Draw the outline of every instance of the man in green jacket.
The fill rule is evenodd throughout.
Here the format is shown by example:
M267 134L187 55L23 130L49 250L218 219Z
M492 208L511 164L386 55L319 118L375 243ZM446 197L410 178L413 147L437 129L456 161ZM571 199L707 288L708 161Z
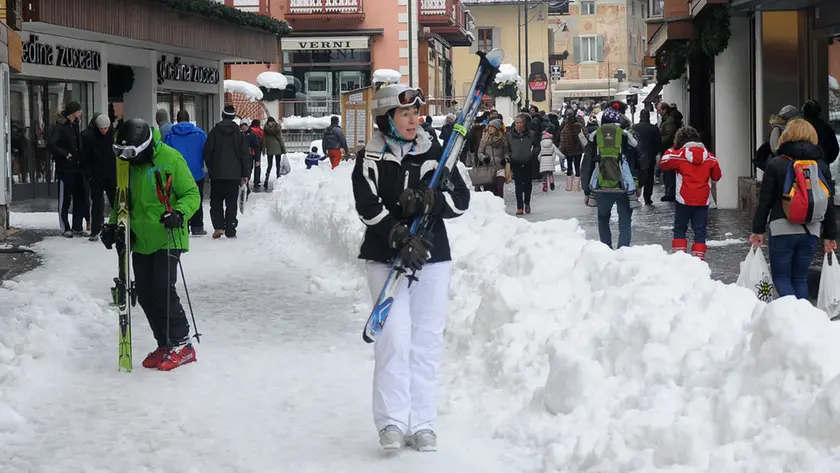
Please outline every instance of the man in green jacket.
M190 327L175 286L180 255L189 249L187 222L199 207L199 191L186 162L179 152L155 139L148 123L141 119L132 119L123 123L117 133L114 149L118 157L130 162L129 194L132 260L137 298L146 315L158 346L142 363L144 367L167 371L196 360L196 353L189 340ZM101 239L109 250L118 239L116 232L116 212L112 212L110 222L103 230ZM168 210L159 198L158 190L169 195L172 211ZM170 308L167 314L167 299Z

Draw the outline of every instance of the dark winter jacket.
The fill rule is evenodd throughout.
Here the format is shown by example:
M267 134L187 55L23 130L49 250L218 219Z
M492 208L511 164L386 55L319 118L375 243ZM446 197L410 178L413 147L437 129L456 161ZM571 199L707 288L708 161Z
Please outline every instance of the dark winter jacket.
M399 205L399 197L406 188L421 189L437 167L442 154L442 147L432 139L421 129L415 142L402 147L386 139L381 132L376 131L365 148L358 152L352 177L356 211L367 228L358 258L383 263L390 263L398 252L389 246L389 237L392 230L398 223L407 223ZM469 206L470 192L456 166L451 175L451 190L437 190L432 211L434 216L432 244L430 263L452 260L444 219L459 217Z
M676 109L671 109L663 116L659 125L659 129L661 138L661 147L660 151L663 152L674 146L674 140L676 133L683 125L683 114Z
M268 155L279 155L287 153L282 133L281 124L277 122L270 122L265 124L264 132L265 150Z
M257 139L258 147L257 151L255 154L256 156L260 156L265 147L264 142L264 133L261 127L252 125L249 129L251 133L255 135Z
M580 141L579 136L583 130L583 127L577 119L572 119L564 126L561 135L561 140L560 151L566 156L577 156L583 154L583 147Z
M252 158L259 159L261 152L262 145L258 135L254 133L253 128L248 128L243 134L248 144L249 154Z
M348 151L348 147L345 136L341 127L337 125L331 125L325 129L322 139L322 147L325 152L330 150L341 149Z
M789 156L795 160L817 160L821 171L828 180L828 165L822 158L822 152L819 147L808 142L793 142L783 144L779 149L779 156L774 157L767 162L761 184L759 199L753 221L752 232L758 234L764 234L769 223L771 235L798 234L806 234L805 226L790 223L786 218L782 206L782 195L784 191L784 182L786 178L790 162L785 156ZM834 192L834 183L829 180L829 190L832 197L829 201L822 223L823 227L823 238L831 240L836 239L837 225L833 200ZM815 235L819 235L819 223L810 225L808 232Z
M633 125L632 129L639 143L637 150L640 156L639 163L639 168L645 170L656 165L656 157L662 150L663 144L659 129L654 125L648 122L641 122Z
M597 146L595 142L589 142L584 149L584 155L581 164L581 184L585 195L590 195L590 186L589 186L594 167L594 163L597 153ZM585 132L586 136L591 136L598 128L598 121L591 121L586 125Z
M433 140L437 140L438 136L436 131L433 127L432 123L430 123L424 122L421 126L430 136Z
M440 137L443 142L444 147L453 131L454 126L454 122L452 123L447 123L442 126L440 132Z
M203 151L207 138L205 132L198 127L189 122L180 122L170 128L169 132L164 139L164 143L181 153L188 165L194 180L198 181L204 178L204 166Z
M223 179L240 180L249 176L251 156L247 141L240 131L239 126L230 119L225 119L215 125L208 135L204 148L204 158L211 179Z
M116 185L116 159L113 147L114 143L114 134L112 128L104 135L101 133L95 123L96 116L94 116L87 128L81 133L83 162L85 166L85 172L88 177L104 186L110 187Z
M831 126L827 124L819 117L806 118L806 120L813 126L817 133L818 137L818 146L823 150L823 158L828 164L832 164L840 153L840 143L839 145L834 131Z
M56 173L82 174L85 170L81 153L81 139L78 120L71 122L64 115L59 112L56 117L55 125L51 131L47 144L47 148L50 152L56 164Z
M509 150L509 158L512 165L526 165L537 159L540 150L539 141L534 137L534 132L529 130L521 134L516 131L515 127L511 127L506 134Z

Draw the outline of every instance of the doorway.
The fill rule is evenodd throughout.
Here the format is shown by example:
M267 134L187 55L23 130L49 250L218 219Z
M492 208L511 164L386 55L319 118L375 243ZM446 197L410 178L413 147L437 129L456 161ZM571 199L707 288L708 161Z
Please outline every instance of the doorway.
M47 142L55 122L55 117L69 100L77 100L82 106L82 116L80 126L83 130L89 115L90 84L78 82L57 82L42 80L29 80L15 79L10 82L10 132L12 163L13 199L20 200L56 196L57 191L54 162L47 147Z

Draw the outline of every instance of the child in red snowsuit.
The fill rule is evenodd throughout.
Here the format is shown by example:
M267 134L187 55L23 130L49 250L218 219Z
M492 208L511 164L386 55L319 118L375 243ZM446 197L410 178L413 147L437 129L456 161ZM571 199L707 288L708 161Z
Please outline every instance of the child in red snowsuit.
M677 131L674 141L674 147L666 151L661 158L660 167L663 171L673 170L677 173L676 202L672 247L673 252L687 252L687 228L690 223L694 232L694 242L691 248L692 255L704 260L707 248L706 241L706 230L708 219L708 211L711 200L711 183L721 180L722 174L718 161L704 146L696 129L686 126Z

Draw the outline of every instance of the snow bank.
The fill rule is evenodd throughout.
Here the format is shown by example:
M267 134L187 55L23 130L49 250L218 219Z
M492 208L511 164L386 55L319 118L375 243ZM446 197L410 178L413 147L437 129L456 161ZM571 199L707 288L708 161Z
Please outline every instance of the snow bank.
M28 421L8 405L19 404L26 399L28 391L15 389L24 378L39 379L53 375L52 370L61 369L64 363L70 363L69 358L79 355L72 341L95 332L99 333L101 329L95 325L96 320L114 314L106 309L107 303L103 300L93 299L81 291L73 283L61 284L55 281L47 285L33 281L23 282L5 281L0 286L0 434L14 432ZM49 357L50 363L38 362Z
M257 77L257 82L259 86L269 89L278 89L282 90L286 88L288 84L288 79L281 73L270 71L260 73Z
M289 116L282 118L281 123L282 129L287 130L298 130L325 129L330 125L331 120L331 116L318 117L306 116Z
M240 93L246 96L251 102L263 99L263 93L258 87L248 82L236 80L224 80L224 88L225 92Z
M374 83L386 83L395 84L399 83L402 77L401 73L395 70L391 69L378 69L374 71L372 81Z
M829 89L832 90L840 90L840 83L838 83L837 79L832 76L828 75L829 85Z
M609 472L684 472L837 471L840 467L839 430L840 400L840 327L806 302L783 298L768 305L758 301L749 290L711 280L709 265L685 254L670 254L658 246L642 246L613 251L598 242L586 239L576 220L555 220L533 223L504 214L503 202L486 193L474 194L469 212L448 224L454 260L446 336L448 345L442 413L472 408L486 413L486 428L541 457L542 471ZM364 229L353 207L350 179L351 166L343 165L331 172L326 166L285 176L273 194L279 217L301 231L307 239L321 243L343 261L342 280L352 271L361 274L361 264L356 258ZM366 312L371 304L365 289L357 289L357 311Z

